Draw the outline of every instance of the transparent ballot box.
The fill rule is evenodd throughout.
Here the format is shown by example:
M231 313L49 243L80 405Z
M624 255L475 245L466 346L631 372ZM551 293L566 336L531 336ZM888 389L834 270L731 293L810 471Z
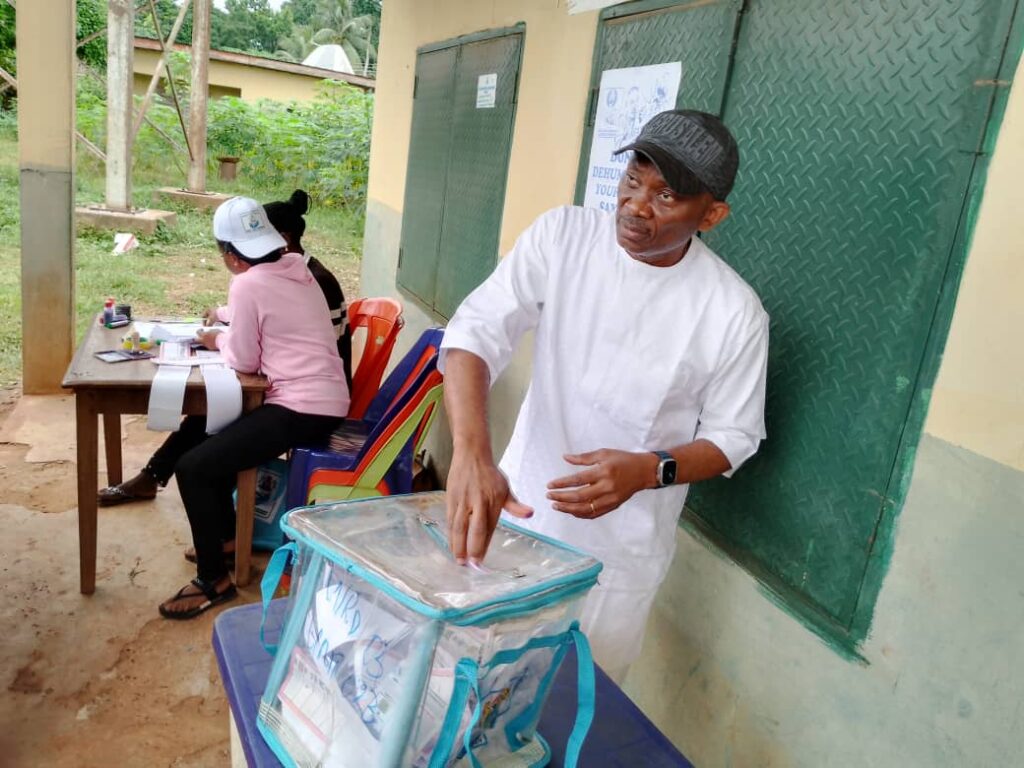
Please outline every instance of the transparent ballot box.
M484 564L477 567L457 565L449 552L443 491L306 507L288 512L281 526L294 541L275 552L264 579L265 605L287 561L294 560L288 614L260 709L259 729L285 765L339 768L544 766L550 750L535 729L555 672L570 645L577 645L580 683L578 718L567 749L567 763L574 762L593 713L593 661L578 623L583 601L602 567L597 560L568 546L503 523L495 530Z

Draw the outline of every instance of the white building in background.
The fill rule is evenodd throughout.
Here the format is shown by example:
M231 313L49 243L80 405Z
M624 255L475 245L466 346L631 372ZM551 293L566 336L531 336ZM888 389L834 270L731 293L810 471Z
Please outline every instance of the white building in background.
M335 44L325 44L317 47L303 60L302 65L349 74L357 74L348 56L342 46Z

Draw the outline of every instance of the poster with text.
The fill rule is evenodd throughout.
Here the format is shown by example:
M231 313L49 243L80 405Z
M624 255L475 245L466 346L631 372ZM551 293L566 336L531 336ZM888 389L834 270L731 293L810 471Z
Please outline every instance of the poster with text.
M628 152L618 156L612 155L615 150L632 142L649 119L658 113L675 107L681 79L681 61L663 64L603 71L601 79L588 166L584 207L615 211L618 181L628 161Z

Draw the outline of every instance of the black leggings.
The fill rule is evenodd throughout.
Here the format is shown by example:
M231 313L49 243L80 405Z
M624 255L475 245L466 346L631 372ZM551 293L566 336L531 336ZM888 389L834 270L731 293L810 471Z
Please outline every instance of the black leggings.
M215 435L205 435L206 416L189 416L183 420L180 430L169 437L151 459L145 470L164 485L173 473L177 478L180 494L190 522L197 559L198 578L214 582L227 574L222 553L223 543L234 539L235 523L232 495L240 471L258 466L296 446L322 444L342 421L340 417L304 414L276 405L263 405L234 422Z

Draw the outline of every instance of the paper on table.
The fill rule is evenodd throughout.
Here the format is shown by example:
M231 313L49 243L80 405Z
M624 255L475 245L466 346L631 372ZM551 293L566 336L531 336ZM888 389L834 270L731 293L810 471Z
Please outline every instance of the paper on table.
M215 434L238 418L242 410L242 395L240 383L234 371L226 366L204 364L201 368L205 385L207 405L207 415L206 430L207 434Z
M154 364L161 365L187 366L221 364L225 362L219 351L202 349L192 350L189 342L181 341L165 341L160 346L158 357L152 359Z
M192 368L177 366L160 366L153 380L150 393L147 428L156 431L178 431L180 424L186 383Z
M188 341L193 340L199 330L210 330L201 323L165 321L157 322L133 321L133 330L138 330L140 337L153 341Z

